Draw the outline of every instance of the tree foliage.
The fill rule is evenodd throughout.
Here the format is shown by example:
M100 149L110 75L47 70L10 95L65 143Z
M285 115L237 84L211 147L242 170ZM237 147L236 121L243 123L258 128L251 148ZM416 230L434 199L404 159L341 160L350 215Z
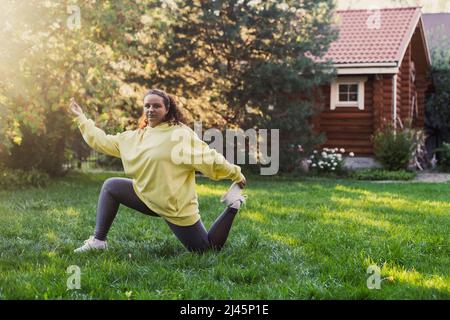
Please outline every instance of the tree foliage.
M133 124L141 111L136 108L136 100L133 88L124 87L124 73L131 66L123 59L137 54L134 47L128 47L131 41L127 34L127 30L135 30L141 26L140 17L145 10L145 5L107 1L103 1L99 4L94 1L86 1L79 4L81 19L80 28L70 28L68 22L70 15L67 11L69 5L60 1L45 1L33 0L25 2L9 0L4 3L2 22L4 26L0 35L6 45L1 50L0 66L2 77L0 81L0 156L8 166L18 168L38 168L55 175L63 174L62 164L67 157L69 147L79 136L75 132L71 117L66 112L69 98L74 95L82 104L86 113L97 121L101 127L114 131L121 130ZM124 48L129 48L129 54L124 54Z
M159 87L177 96L179 104L188 111L190 120L201 120L206 127L280 128L282 140L281 153L297 144L312 145L316 142L308 119L314 113L315 87L328 81L332 75L330 64L317 62L337 34L331 26L333 5L332 1L189 1L73 1L6 0L2 3L0 40L5 44L0 50L0 161L12 167L42 169L53 175L63 174L62 164L69 155L75 141L80 138L66 109L70 97L75 96L89 116L101 127L111 132L134 128L142 110L142 95L149 87ZM81 28L69 28L68 20L72 17L68 10L71 5L78 6L81 16Z
M192 100L199 99L207 112L215 118L206 125L225 126L239 126L243 128L255 128L280 129L282 139L280 148L284 161L283 168L292 167L296 148L291 147L301 144L308 148L319 142L311 129L310 117L320 109L314 107L319 95L314 95L316 88L330 80L333 75L330 63L318 62L337 35L331 24L333 17L333 1L319 1L315 0L299 1L190 1L178 1L171 13L175 18L163 47L159 52L157 82ZM194 110L188 102L187 109Z
M443 142L450 142L450 48L447 37L444 33L437 30L433 35L431 43L435 44L431 48L431 62L432 60L431 76L433 84L432 89L427 96L426 100L425 119L425 129L428 135L427 142L430 158L434 153L436 148L441 147Z

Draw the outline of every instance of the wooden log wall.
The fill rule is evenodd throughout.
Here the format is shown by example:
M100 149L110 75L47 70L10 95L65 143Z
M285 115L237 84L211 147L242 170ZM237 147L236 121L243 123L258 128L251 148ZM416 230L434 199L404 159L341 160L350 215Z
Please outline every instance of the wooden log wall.
M320 115L318 120L315 124L321 132L325 132L327 137L326 142L320 147L327 147L332 148L334 147L345 148L347 152L354 152L356 156L369 155L373 153L371 138L374 126L373 109L373 78L369 76L365 83L364 104L364 110L360 110L356 107L338 107L334 110L330 110L330 87L328 86L324 93L326 97L324 110Z

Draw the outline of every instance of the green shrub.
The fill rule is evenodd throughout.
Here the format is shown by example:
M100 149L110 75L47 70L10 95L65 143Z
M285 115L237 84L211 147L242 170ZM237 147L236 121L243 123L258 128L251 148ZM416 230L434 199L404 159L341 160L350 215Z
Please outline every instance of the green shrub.
M449 172L450 170L450 143L446 143L444 142L442 147L437 149L436 150L438 154L439 158L439 163L440 169L441 169L446 172Z
M46 132L45 134L33 132L33 130L21 122L19 122L22 139L20 144L13 144L9 151L0 155L0 162L4 164L6 168L28 171L34 169L45 172L51 176L62 176L66 174L63 164L67 162L67 144L73 137L73 130L70 129L70 123L66 114L61 111L47 112L45 122Z
M0 170L0 189L11 189L29 187L47 187L51 179L47 173L33 169L29 171L25 171L20 169L9 169L2 167Z
M377 160L379 160L385 169L394 171L407 169L409 163L411 159L414 146L414 130L408 129L403 129L405 130L395 132L393 128L388 126L383 130L376 133L373 140L374 144L374 153Z
M99 152L96 161L96 166L100 168L109 170L124 171L123 167L122 160L119 158L107 155L100 153Z
M385 170L381 169L372 168L370 169L364 169L353 171L350 175L350 177L355 179L362 180L413 180L416 176L416 172L404 170L392 171Z

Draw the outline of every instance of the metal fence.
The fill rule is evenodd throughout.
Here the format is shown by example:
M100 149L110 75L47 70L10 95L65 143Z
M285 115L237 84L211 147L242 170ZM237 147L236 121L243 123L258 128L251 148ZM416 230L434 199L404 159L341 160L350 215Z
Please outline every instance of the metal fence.
M92 149L91 149L88 156L84 157L80 159L74 159L64 164L64 169L74 169L83 171L100 170L111 171L109 170L116 171L121 171L124 169L116 163L120 162L117 159L115 165L108 165L112 157L106 156Z

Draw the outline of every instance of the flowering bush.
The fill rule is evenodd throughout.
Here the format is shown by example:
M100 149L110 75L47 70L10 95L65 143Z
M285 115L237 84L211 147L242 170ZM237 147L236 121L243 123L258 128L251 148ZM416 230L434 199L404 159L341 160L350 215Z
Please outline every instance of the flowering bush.
M313 155L311 155L309 160L307 161L309 165L310 169L320 172L338 172L342 171L344 161L343 156L345 153L345 148L332 148L334 149L327 148L323 148L321 152L319 152L316 150L313 151ZM349 156L354 158L354 153L350 151Z

